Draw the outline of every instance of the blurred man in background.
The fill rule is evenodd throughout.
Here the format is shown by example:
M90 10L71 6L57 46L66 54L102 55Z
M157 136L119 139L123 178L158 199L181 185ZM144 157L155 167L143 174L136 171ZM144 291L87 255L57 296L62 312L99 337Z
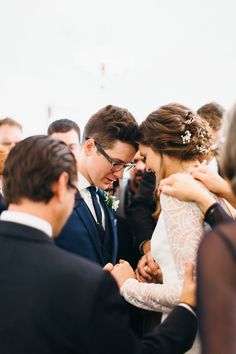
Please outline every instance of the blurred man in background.
M200 107L197 111L201 118L205 120L208 124L209 129L208 129L211 135L211 149L209 159L206 163L213 172L219 172L219 155L222 143L221 141L222 129L223 117L225 110L222 106L215 102L211 102Z
M62 141L68 146L73 154L77 161L80 148L80 129L76 122L73 121L68 119L60 119L53 122L49 125L47 133L49 135Z
M19 123L15 120L11 118L5 118L0 120L0 145L2 145L8 149L9 150L13 148L16 144L18 142L22 139L22 127L20 123Z

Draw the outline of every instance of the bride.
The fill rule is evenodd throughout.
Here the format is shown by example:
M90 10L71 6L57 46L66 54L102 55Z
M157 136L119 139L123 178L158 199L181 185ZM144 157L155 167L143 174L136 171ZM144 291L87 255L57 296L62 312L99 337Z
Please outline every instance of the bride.
M118 265L114 266L111 272L119 284L121 293L125 300L138 307L148 310L162 312L166 316L174 306L178 303L183 282L186 262L195 262L197 251L203 232L203 214L195 203L179 201L175 198L162 194L160 194L160 213L157 224L151 239L151 249L141 260L135 275L128 263L121 261ZM194 113L188 108L179 104L168 104L151 113L140 126L139 148L140 154L146 159L146 170L155 173L158 181L174 173L181 172L187 172L188 168L200 165L208 156L210 145L210 137L205 124L198 115ZM190 353L200 353L199 344L196 342ZM159 270L158 263L162 272L161 284L158 278Z

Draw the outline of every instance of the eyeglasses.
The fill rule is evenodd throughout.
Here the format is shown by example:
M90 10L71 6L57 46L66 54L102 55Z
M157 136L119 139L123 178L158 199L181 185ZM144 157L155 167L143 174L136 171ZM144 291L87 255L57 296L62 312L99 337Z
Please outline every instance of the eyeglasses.
M126 172L128 171L134 167L136 165L133 163L127 163L117 162L113 161L111 157L105 152L101 145L97 143L94 140L95 145L97 149L106 159L111 165L111 171L114 172L118 172L122 170L123 168Z

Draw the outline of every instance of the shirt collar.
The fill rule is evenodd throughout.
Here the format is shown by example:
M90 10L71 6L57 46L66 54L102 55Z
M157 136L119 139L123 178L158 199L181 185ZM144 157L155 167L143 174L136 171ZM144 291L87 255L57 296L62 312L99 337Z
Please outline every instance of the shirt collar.
M79 172L78 173L78 187L79 191L81 191L88 188L90 185L91 187L91 185L87 179Z
M3 221L7 221L22 224L31 227L35 228L45 233L50 237L52 237L52 226L46 221L38 217L23 212L8 210L2 212L1 216L1 220Z

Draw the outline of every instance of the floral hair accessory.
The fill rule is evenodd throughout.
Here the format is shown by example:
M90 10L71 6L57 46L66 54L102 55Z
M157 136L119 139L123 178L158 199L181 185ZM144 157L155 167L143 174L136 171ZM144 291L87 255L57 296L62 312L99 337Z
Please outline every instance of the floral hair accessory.
M181 134L182 141L184 145L190 143L191 139L191 135L192 135L189 130L186 130L182 136Z
M112 195L108 195L110 194L106 191L104 191L104 195L106 204L107 204L110 209L114 210L114 212L116 211L119 205L119 203L120 201L116 199L116 197Z
M204 139L208 134L207 131L202 130L200 133L200 137Z
M190 143L192 134L191 133L189 129L187 129L185 130L183 135L182 136L181 134L182 142L184 145ZM191 111L188 111L185 116L185 123L184 121L185 126L189 125L195 120L194 116L189 116L193 114L192 113Z
M208 132L204 130L203 129L200 133L200 137L202 138L201 145L196 145L197 150L201 153L206 154L210 152L210 146L208 149L205 145L205 140L208 136Z
M201 153L207 153L211 150L207 148L202 144L203 145L196 145L197 150Z

